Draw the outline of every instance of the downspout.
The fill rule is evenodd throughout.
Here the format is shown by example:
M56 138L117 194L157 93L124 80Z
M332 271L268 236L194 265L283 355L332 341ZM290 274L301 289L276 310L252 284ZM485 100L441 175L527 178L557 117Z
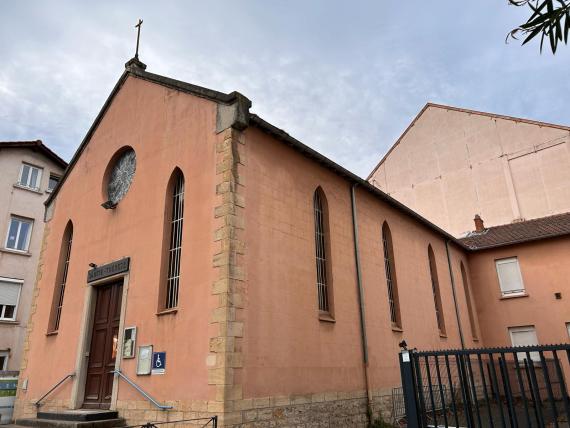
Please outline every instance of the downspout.
M464 337L463 334L458 305L455 284L452 268L451 258L450 254L449 245L450 240L448 239L445 243L447 258L450 277L452 289L453 298L455 309L456 317L459 331L461 346L462 349L465 349Z
M356 269L357 289L358 292L361 338L363 357L363 363L365 380L367 407L369 422L371 422L373 415L371 403L371 399L372 395L370 389L370 385L368 368L369 368L365 315L364 296L362 281L362 277L360 260L357 217L355 189L357 185L356 183L351 186L351 197L352 219L354 241L354 249Z

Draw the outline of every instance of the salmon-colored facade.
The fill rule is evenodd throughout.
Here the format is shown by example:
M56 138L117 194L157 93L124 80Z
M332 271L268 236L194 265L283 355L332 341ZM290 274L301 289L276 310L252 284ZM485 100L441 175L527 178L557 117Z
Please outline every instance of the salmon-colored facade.
M469 255L469 263L471 271L472 285L474 291L482 329L485 333L485 346L503 346L510 343L509 328L533 326L539 343L568 343L570 340L568 327L570 323L570 305L568 301L568 278L570 278L570 238L566 236L547 240L478 251ZM495 261L514 257L518 260L525 290L523 294L510 297L502 296L495 266Z
M286 426L307 423L325 417L341 425L365 426L369 418L367 411L390 413L392 388L400 384L398 365L399 344L404 338L412 348L452 348L481 346L486 339L486 312L469 311L469 295L484 299L481 273L474 273L470 252L461 242L365 182L249 112L250 101L238 93L222 94L148 73L135 63L129 65L72 161L57 193L48 202L48 220L16 409L16 418L36 415L33 403L68 373L76 374L42 402L42 409L79 409L87 403L85 386L93 354L91 344L95 304L100 288L114 281L123 283L114 367L171 410L158 410L122 378L115 375L109 405L130 423L185 419L217 414L223 426ZM165 311L161 302L169 206L169 181L178 169L184 176L184 205L178 305ZM318 188L326 203L329 311L319 311L317 282L314 194ZM125 146L136 152L136 170L128 192L115 207L107 205L106 170ZM124 329L137 326L136 346L152 345L154 351L166 352L167 367L163 375L137 375L140 349L132 359L121 358ZM72 221L73 237L59 330L49 331L63 237ZM392 282L397 284L398 322L393 322L388 294L382 227L389 226L393 247ZM90 264L103 265L129 256L130 269L95 281L87 281ZM462 277L462 266L473 279L466 294Z

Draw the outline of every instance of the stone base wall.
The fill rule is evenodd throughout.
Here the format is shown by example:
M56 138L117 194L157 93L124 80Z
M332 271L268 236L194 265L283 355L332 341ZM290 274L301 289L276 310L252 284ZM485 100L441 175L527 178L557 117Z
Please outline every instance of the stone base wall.
M183 420L205 418L203 420L192 423L175 424L176 427L184 425L193 426L203 426L207 421L206 419L212 417L218 413L211 411L212 406L212 402L202 401L193 401L189 402L181 401L167 401L164 404L174 407L172 410L161 410L156 408L149 401L118 401L116 408L120 416L126 420L127 425L142 425L148 422L171 422Z
M13 419L32 418L36 417L38 409L42 411L57 411L68 410L71 404L69 399L59 399L45 400L39 408L34 404L38 399L25 400L17 398L14 406Z
M324 393L243 399L233 401L231 410L222 412L216 410L217 402L213 401L168 401L164 403L171 406L173 410L159 410L146 400L128 401L118 400L116 407L120 416L126 420L127 425L142 425L148 422L169 422L200 418L209 418L215 415L219 417L218 427L247 428L286 427L367 427L369 420L366 395L364 391ZM372 421L381 416L384 421L392 423L392 400L391 389L373 392L371 401ZM17 400L14 418L36 417L37 408L33 405L34 400ZM41 407L41 411L58 411L70 409L70 400L47 400ZM208 421L204 419L193 423L189 422L175 425L202 426Z
M235 403L237 407L231 415L226 415L225 426L244 428L289 427L368 427L369 418L366 395L364 391L329 393L323 393L303 395L295 395L287 397L270 397L241 400ZM375 391L371 398L372 421L380 416L386 421L390 422L392 417L392 399L391 390L387 391Z

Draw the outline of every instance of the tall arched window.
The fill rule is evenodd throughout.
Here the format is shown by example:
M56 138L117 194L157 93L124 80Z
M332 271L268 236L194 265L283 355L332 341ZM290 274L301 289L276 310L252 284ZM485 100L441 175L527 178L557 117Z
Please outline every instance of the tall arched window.
M162 272L163 278L160 296L159 309L163 310L176 308L178 305L182 242L183 221L184 209L184 177L182 171L176 168L172 174L167 187L167 193L165 215L165 229L163 245L163 260L161 274Z
M470 293L468 281L467 276L463 262L461 262L460 265L461 272L466 301L467 305L468 313L473 340L478 338L475 319Z
M386 278L391 322L393 327L402 328L397 284L393 246L391 232L387 222L384 222L382 228L382 237L384 261Z
M437 270L434 253L431 244L428 247L428 254L431 282L436 314L437 323L440 334L444 334L446 333L444 317L443 311L439 284Z
M73 236L73 224L70 220L67 224L61 241L60 250L56 280L52 302L52 306L48 328L48 332L58 332L62 311L65 291L69 267Z
M319 311L325 313L332 314L332 308L331 277L330 242L327 202L324 193L320 187L315 191L313 200L314 204L315 238L317 283L318 301Z

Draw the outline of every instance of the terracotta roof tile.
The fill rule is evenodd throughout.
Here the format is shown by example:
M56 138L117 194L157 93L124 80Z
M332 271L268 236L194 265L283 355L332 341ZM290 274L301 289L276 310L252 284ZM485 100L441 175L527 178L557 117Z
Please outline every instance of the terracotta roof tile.
M570 235L570 213L565 213L536 219L487 228L481 233L472 232L467 236L459 240L470 249L478 250L491 248L556 237L566 235Z

